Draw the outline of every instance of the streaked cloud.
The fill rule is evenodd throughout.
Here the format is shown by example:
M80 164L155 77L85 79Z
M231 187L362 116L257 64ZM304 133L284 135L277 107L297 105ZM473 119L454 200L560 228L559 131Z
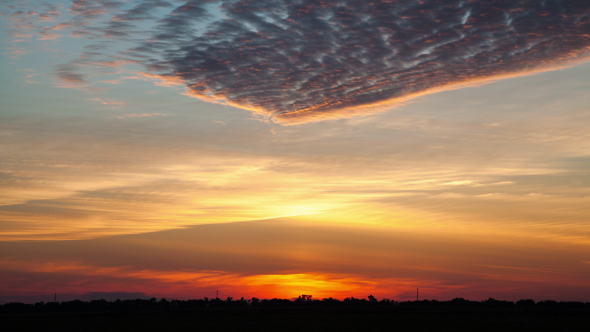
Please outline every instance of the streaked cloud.
M457 181L452 181L444 183L442 184L445 185L451 185L455 186L462 185L468 185L472 183L472 181L468 180L455 180Z
M120 119L131 118L152 117L159 116L166 116L166 114L156 113L147 113L139 114L132 113L128 114L124 114L116 116L116 118Z
M590 291L585 276L589 266L584 263L586 245L571 243L552 246L550 242L517 234L501 236L491 232L484 236L472 234L459 234L436 229L414 230L394 230L318 225L295 218L199 226L161 232L76 241L30 242L0 242L0 281L9 288L2 295L42 294L49 288L60 293L113 292L119 290L180 298L211 296L218 290L221 296L270 298L275 297L290 298L312 293L314 297L365 297L369 294L399 300L412 299L418 286L424 298L449 299L459 296L482 300L491 296L514 300L533 294L535 299L583 299ZM558 286L553 283L556 277L561 280Z
M126 104L122 102L110 100L106 100L99 98L92 98L88 100L95 101L96 101L110 108L117 109L117 108L121 108L126 106Z
M7 120L0 123L3 135L1 184L2 238L6 240L78 239L117 234L139 233L197 224L240 221L294 215L311 215L319 223L368 223L382 227L407 228L446 224L449 229L465 230L490 227L522 229L558 237L568 241L587 241L587 234L579 226L588 210L588 128L587 96L570 86L585 86L589 66L498 83L494 85L428 96L421 102L399 108L395 113L381 113L374 116L300 126L278 126L273 136L267 123L249 120L244 112L191 100L186 104L179 102L175 91L163 89L156 95L143 95L143 88L151 86L143 75L123 76L141 87L129 93L127 84L117 85L118 95L100 94L88 97L75 91L62 90L78 99L60 105L58 109L71 110L64 113L35 113L35 117L4 115ZM125 102L125 108L112 108L100 102ZM457 181L473 181L462 185L444 185ZM513 86L529 87L524 93ZM547 196L526 196L532 193L542 193ZM542 98L553 94L551 103ZM502 121L503 126L487 126Z

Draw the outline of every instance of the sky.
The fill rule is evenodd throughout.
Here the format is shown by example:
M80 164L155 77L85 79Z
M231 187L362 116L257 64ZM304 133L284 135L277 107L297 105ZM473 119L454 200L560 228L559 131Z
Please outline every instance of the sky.
M68 1L0 0L0 303L59 300L145 298L190 299L207 297L292 298L309 293L315 298L374 297L414 301L418 287L421 299L470 299L590 301L590 5L584 0L530 0L315 1L293 0L222 1L210 0L76 0Z

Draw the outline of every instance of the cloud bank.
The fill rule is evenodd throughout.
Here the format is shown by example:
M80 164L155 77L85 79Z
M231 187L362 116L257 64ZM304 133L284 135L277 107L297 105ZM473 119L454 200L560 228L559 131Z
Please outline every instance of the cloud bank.
M588 57L590 50L590 4L585 1L479 1L475 0L387 1L259 1L189 1L174 10L160 22L153 37L134 51L138 54L160 54L163 61L150 60L151 69L164 69L161 77L175 77L185 81L191 95L269 114L280 122L301 122L316 118L335 117L408 98L457 85L545 70Z
M144 66L146 74L166 82L181 82L186 85L188 95L212 102L227 104L262 114L282 123L296 123L361 114L390 107L394 104L423 94L569 66L590 57L590 3L585 0L413 0L391 1L327 0L323 1L299 0L193 0L187 1L139 0L124 3L107 0L73 0L69 10L71 35L97 41L77 59L56 68L56 74L63 81L79 84L85 82L80 69L89 63L136 63ZM104 48L114 40L124 41L127 49L108 56Z

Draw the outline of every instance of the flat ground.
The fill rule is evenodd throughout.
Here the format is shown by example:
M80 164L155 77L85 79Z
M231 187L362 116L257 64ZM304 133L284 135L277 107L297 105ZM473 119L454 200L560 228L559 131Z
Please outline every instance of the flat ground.
M192 309L175 309L155 311L107 312L0 313L0 330L7 332L12 331L479 331L590 331L590 309L541 309L511 308L507 309L493 308L410 308L395 307L391 308L244 308L226 309L222 308Z

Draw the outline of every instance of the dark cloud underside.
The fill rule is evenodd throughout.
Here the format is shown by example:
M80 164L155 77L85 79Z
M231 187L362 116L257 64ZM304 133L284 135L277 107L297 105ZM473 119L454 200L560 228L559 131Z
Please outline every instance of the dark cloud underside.
M495 1L469 0L376 1L258 0L230 1L192 0L162 12L170 3L162 1L142 1L131 9L113 16L106 27L108 36L125 35L134 22L154 17L154 9L161 8L152 36L126 53L160 76L184 80L191 95L208 100L215 100L270 114L280 121L306 121L313 117L333 116L391 101L458 84L549 69L586 58L590 53L590 3L586 0L501 0ZM117 6L116 2L101 0L77 0L71 10L87 17Z

